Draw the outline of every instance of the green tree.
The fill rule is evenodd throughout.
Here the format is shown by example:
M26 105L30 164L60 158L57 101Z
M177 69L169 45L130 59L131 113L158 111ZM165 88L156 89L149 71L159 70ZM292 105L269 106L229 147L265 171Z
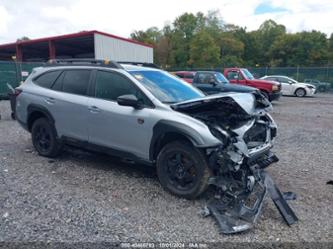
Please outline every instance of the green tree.
M154 46L162 35L158 28L156 27L153 27L149 28L145 31L135 31L130 35L132 39L148 44L152 45Z
M163 67L184 68L191 66L213 67L219 66L302 66L327 65L328 62L333 63L333 33L328 40L326 35L318 31L291 33L286 33L286 27L271 20L267 20L261 24L258 30L249 32L244 28L236 25L224 23L223 19L218 11L210 11L206 14L199 12L195 14L189 13L185 13L177 17L171 25L167 25L161 30L155 27L152 27L144 31L136 31L131 34L131 38L154 46L154 61Z
M222 34L219 42L220 46L221 55L222 63L223 66L240 66L244 63L243 62L242 58L244 53L244 43L238 39L230 32L226 32Z
M271 64L269 63L271 59L270 49L273 42L286 34L286 29L284 25L277 24L276 22L270 19L262 23L259 28L255 34L257 40L257 44L256 45L260 48L257 60L258 64L261 64L262 66Z
M325 65L327 64L328 56L327 43L326 34L316 31L308 32L303 32L292 34L286 34L275 41L272 46L270 53L272 57L271 64L274 66L306 66Z
M219 64L220 63L219 48L216 44L214 40L207 31L200 31L194 36L190 46L190 59L189 64L196 68L201 67L213 67Z
M329 61L328 64L333 64L333 33L332 33L328 41L328 57Z
M24 36L22 37L17 39L17 42L23 41L27 41L31 39L30 38L26 36Z

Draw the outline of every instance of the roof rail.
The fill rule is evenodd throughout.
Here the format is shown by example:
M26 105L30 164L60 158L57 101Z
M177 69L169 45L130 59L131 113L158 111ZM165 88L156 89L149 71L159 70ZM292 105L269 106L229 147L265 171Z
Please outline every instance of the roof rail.
M123 67L118 63L114 61L107 60L87 59L52 59L48 61L47 66L55 66L74 65L80 65L99 66L108 67L112 68L123 69Z
M146 67L148 67L160 69L160 67L153 63L140 62L136 62L122 61L118 61L119 64L127 64L139 66Z

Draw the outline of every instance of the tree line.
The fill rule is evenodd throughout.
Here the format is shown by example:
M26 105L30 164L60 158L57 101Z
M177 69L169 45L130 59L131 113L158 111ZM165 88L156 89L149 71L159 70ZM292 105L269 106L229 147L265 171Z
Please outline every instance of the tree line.
M154 62L164 68L211 68L236 66L257 67L285 67L308 66L327 66L333 63L333 32L328 39L326 34L316 30L293 33L288 33L286 27L271 20L265 20L256 31L247 31L246 28L224 22L218 11L211 11L206 14L199 12L197 14L185 13L179 16L170 24L165 25L161 30L156 27L152 27L145 30L134 31L131 35L132 39L152 45L154 48Z

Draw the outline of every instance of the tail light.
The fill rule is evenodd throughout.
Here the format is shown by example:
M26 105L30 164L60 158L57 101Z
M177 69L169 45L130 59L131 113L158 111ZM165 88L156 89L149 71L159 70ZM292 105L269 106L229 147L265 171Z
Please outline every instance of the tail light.
M16 87L14 94L16 97L22 93L22 90L21 89L17 89Z

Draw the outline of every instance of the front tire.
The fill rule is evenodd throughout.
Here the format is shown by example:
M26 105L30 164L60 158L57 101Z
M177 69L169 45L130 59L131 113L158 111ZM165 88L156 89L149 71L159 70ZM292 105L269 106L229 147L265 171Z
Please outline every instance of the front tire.
M61 151L61 144L58 140L57 138L57 134L54 126L50 123L48 119L44 118L39 118L41 119L38 119L33 123L31 132L32 136L32 141L35 148L39 154L39 155L47 157L56 157Z
M302 88L300 88L295 91L295 95L298 97L304 97L306 95L306 91Z
M208 186L208 180L210 176L210 171L204 154L199 150L193 146L185 142L179 142L170 143L163 147L157 158L157 174L163 188L177 196L189 199L194 199L204 192Z

